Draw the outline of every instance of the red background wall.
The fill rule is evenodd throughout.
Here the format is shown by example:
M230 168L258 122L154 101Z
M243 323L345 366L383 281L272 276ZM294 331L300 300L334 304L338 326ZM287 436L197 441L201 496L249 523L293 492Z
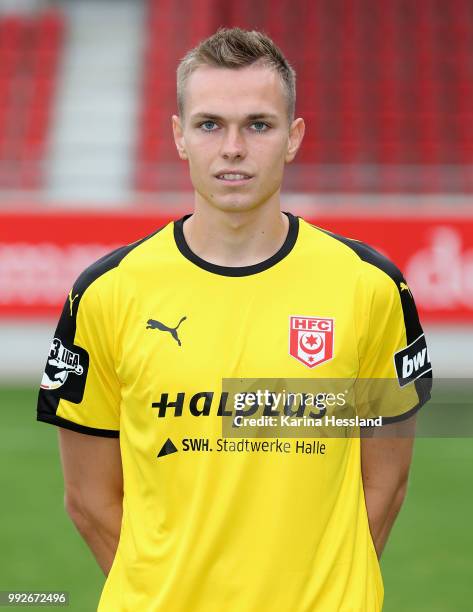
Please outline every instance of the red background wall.
M19 317L24 318L57 317L73 281L86 266L102 255L116 247L136 240L171 220L170 216L140 212L126 213L70 213L61 211L38 213L0 213L0 317ZM413 292L423 322L473 323L473 218L453 216L372 216L354 217L324 216L305 217L310 222L340 234L367 242L390 257L403 271Z

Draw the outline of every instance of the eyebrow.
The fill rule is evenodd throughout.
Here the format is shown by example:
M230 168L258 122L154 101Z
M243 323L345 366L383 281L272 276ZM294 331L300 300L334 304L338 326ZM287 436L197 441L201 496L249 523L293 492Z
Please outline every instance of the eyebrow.
M190 116L192 121L203 119L206 119L214 121L224 121L224 118L218 115L211 113L200 112ZM270 113L254 113L246 116L243 120L248 120L255 121L263 119L275 120L279 119L277 115Z

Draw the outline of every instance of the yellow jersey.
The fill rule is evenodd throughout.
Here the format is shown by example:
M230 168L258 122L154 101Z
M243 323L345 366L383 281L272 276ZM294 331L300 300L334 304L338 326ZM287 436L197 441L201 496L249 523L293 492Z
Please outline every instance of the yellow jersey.
M411 292L397 267L366 244L332 234L287 212L290 227L283 246L271 257L254 265L232 268L207 262L191 251L184 238L183 224L190 214L165 225L152 235L101 258L81 274L68 295L51 347L39 394L37 419L86 434L119 438L124 476L123 518L117 552L98 604L99 612L376 612L382 609L383 582L367 519L360 460L360 440L357 435L305 438L299 435L253 437L225 436L224 419L234 419L236 412L223 381L265 380L288 381L387 379L395 382L397 401L384 401L381 394L369 407L390 422L410 416L428 399L430 386L418 383L431 377L430 360Z

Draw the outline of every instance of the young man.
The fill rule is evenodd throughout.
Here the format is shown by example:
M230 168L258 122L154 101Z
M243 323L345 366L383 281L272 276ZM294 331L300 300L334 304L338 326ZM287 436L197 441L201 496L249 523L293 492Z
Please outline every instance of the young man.
M179 157L188 162L195 191L194 211L140 241L117 250L92 265L78 278L65 304L52 345L39 398L38 419L59 426L67 510L107 577L98 608L101 612L299 612L380 611L384 594L378 559L404 498L412 450L412 436L396 437L397 419L411 433L415 411L429 398L429 389L418 384L430 372L425 343L410 290L394 265L366 245L330 234L279 208L284 165L294 159L304 137L304 119L294 119L295 74L278 48L260 32L221 30L187 54L178 69L178 115L171 118ZM222 379L257 379L317 381L369 379L395 381L394 403L381 394L370 400L371 411L386 416L393 438L329 437L306 441L288 436L259 447L222 436L222 421L233 410L223 389Z

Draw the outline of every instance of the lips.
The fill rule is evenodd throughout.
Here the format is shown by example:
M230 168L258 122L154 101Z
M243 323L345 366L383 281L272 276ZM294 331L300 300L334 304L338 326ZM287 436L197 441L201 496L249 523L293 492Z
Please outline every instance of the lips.
M217 178L225 180L242 180L250 178L250 177L246 175L229 173L224 173L226 174L217 175Z
M221 172L216 174L215 177L219 180L227 182L232 182L237 183L244 182L249 180L253 177L247 173L239 171L231 170L224 170Z

